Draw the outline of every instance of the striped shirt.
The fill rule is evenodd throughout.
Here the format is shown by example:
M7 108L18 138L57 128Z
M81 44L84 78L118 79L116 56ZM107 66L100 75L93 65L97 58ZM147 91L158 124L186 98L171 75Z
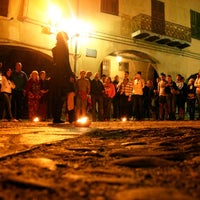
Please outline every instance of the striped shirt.
M123 94L130 97L132 96L133 87L133 83L130 81L128 80L130 79L124 79L123 82L121 82L119 86L119 90L121 95Z

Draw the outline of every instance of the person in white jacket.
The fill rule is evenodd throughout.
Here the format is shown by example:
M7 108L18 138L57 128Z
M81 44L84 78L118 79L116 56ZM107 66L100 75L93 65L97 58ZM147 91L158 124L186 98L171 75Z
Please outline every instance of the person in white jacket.
M11 105L12 91L15 87L15 85L10 79L12 72L13 71L9 68L7 68L3 74L2 79L1 92L3 100L3 112L2 121L17 121L17 120L13 118L11 110Z
M143 89L145 86L145 82L143 78L142 80L141 74L140 70L139 73L138 71L133 79L133 110L136 120L143 120L144 117L143 114L144 113L143 110L144 103L143 98Z

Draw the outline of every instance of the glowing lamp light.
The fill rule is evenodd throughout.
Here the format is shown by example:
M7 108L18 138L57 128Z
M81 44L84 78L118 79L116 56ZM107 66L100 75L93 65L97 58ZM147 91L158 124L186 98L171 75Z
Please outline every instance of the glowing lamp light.
M88 127L91 123L91 122L88 117L81 117L83 118L79 118L75 123L75 126L82 127Z
M48 8L47 14L49 18L49 22L50 22L52 26L56 26L58 25L57 23L62 19L61 10L55 5L51 4Z
M118 63L122 61L122 57L121 56L117 56L116 59L116 60Z
M35 117L33 120L33 122L39 122L39 117Z
M122 122L126 122L127 120L126 116L125 118L124 116L121 120Z

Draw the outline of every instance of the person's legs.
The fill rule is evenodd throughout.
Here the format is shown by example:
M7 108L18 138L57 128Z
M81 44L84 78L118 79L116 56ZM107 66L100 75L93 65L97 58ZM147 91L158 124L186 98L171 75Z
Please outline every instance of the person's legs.
M103 121L103 96L98 96L98 119L99 121Z
M71 124L74 120L75 122L75 117L76 119L75 114L75 110L74 101L75 93L73 92L69 92L67 95L67 104L68 118L68 119Z
M164 120L164 117L166 111L167 113L166 108L167 110L166 96L159 96L159 118L160 120Z
M17 119L22 119L23 117L24 104L25 104L23 91L17 91L13 90L12 94L12 98L11 105L13 118L14 116Z
M128 117L128 109L129 107L128 104L129 106L128 101L128 96L122 95L120 95L120 115L121 119L123 117Z
M2 119L4 107L5 105L4 104L3 95L4 94L0 93L0 119Z
M138 95L138 112L139 120L145 119L144 118L143 109L144 102L143 104L143 96L142 95Z
M52 91L52 112L53 122L56 123L62 123L63 121L61 120L62 110L63 102L64 104L64 99L62 95L62 90L59 88L55 89L57 90Z
M198 119L200 119L200 94L196 94L198 106Z
M92 120L95 121L96 121L96 111L97 113L96 108L97 99L95 95L93 95L91 96L92 106Z
M12 118L11 105L11 94L3 93L3 99L5 107L4 108L5 112L3 118L7 117L10 121L13 117Z

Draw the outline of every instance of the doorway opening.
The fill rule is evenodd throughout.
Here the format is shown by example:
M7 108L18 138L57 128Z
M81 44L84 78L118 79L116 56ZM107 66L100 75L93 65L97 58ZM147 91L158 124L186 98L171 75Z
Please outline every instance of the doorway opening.
M124 51L119 51L113 52L104 58L102 62L101 63L99 71L102 77L103 74L107 75L105 76L109 76L112 78L117 75L118 75L120 79L123 79L125 71L129 71L129 77L132 78L139 71L141 71L142 75L142 76L145 80L151 80L155 83L157 78L159 77L159 76L156 70L157 65L158 61L154 58L147 54L139 51L133 50L122 50Z
M23 72L24 70L27 74L28 76L33 70L37 70L40 71L45 70L47 74L47 75L51 74L52 66L52 57L49 56L43 53L30 48L23 47L17 46L4 45L0 45L0 62L2 62L4 67L11 67L13 70L16 62L21 62L23 66Z

